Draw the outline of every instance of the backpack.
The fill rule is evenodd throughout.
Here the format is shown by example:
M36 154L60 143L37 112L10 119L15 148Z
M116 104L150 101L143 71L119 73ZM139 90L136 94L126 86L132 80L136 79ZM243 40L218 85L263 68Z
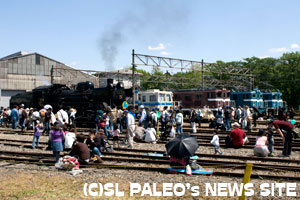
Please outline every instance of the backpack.
M27 118L27 112L24 110L22 110L22 118L25 118L23 119Z
M104 128L106 124L105 117L100 117L98 121L98 126L99 124L100 128Z
M150 112L146 112L146 121L148 122L152 122L152 114L151 116Z

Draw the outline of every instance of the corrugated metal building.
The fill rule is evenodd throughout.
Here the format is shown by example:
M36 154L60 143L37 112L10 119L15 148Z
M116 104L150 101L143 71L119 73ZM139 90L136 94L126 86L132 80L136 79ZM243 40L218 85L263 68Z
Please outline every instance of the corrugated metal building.
M96 77L82 72L74 69L60 62L53 59L47 57L38 53L30 53L25 51L22 51L9 55L0 59L0 106L7 107L9 106L10 97L16 94L31 90L39 86L52 84L50 82L56 83L65 84L69 86L75 85L79 82L86 81L90 81L94 83L95 87L99 87L99 79Z

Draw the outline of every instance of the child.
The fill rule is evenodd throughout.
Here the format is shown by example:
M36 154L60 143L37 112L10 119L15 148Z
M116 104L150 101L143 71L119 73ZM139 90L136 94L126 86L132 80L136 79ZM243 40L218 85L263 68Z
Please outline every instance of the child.
M268 143L268 148L269 152L268 156L271 157L273 156L274 147L274 143L273 132L272 127L268 127L266 133L267 133Z
M173 125L171 131L170 132L170 136L171 138L175 138L176 133L175 128L176 130L176 125Z
M117 124L114 124L114 129L113 131L109 130L107 130L107 131L112 133L113 137L113 147L115 148L116 143L117 144L119 149L119 141L120 131Z
M60 157L60 152L63 151L63 144L62 142L65 135L62 129L62 125L57 122L55 122L53 128L54 129L50 131L50 140L52 144L53 155L54 155L56 163L57 163Z
M219 143L218 131L216 130L215 129L213 133L215 133L215 134L212 139L210 143L214 145L215 154L220 153L218 154L222 155L222 152L218 149L220 148Z
M34 150L35 146L35 142L37 143L36 145L38 148L39 144L39 138L41 134L42 124L40 124L40 123L37 119L36 124L36 126L34 128L34 134L33 138L32 147Z

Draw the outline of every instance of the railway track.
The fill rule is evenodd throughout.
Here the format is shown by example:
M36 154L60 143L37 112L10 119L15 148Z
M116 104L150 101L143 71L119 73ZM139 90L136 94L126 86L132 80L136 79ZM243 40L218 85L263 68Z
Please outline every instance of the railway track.
M0 137L0 144L6 145L17 146L22 146L26 148L31 148L32 141L25 140L9 139L1 139ZM197 139L199 146L206 146L211 147L212 145L210 144L211 138L211 136L199 136L193 135L198 138ZM242 148L247 149L253 149L255 144L255 139L253 138L249 138L250 142L242 147ZM274 149L277 150L283 150L283 144L281 143L281 139L275 139ZM299 141L293 141L293 151L300 151L300 145ZM221 137L220 140L220 145L222 148L226 147L224 141L225 137ZM159 144L164 144L168 142L166 141L162 141L160 140L156 142ZM38 142L41 144L49 144L46 142ZM125 136L121 136L120 139L121 140L125 138ZM14 144L16 143L22 143L20 144ZM110 138L110 142L111 140L113 138Z
M120 169L156 171L167 173L168 157L156 157L144 155L140 155L125 153L122 154L118 153L105 153L103 159L104 161L111 162L118 162L118 164L91 164L80 167L86 168L88 167ZM54 164L54 162L51 158L53 155L49 153L31 153L27 152L7 151L0 151L0 160L11 161L16 162L29 163L41 165L45 165ZM255 165L254 165L253 171L252 178L281 179L288 180L300 180L300 176L296 175L275 175L259 172L265 170L273 170L296 171L300 170L299 167L293 166L266 165L260 167ZM203 161L205 160L197 160L198 164L206 165L206 167L213 167L217 165L221 165L225 168L243 169L245 167L245 163L221 162L211 162L211 160ZM213 175L218 176L223 176L242 177L244 174L241 169L240 172L234 171L224 171L215 169ZM140 166L128 165L124 163L137 164L146 164L146 166ZM147 165L151 162L151 166ZM134 156L134 159L129 157Z
M253 161L276 162L293 163L300 164L300 160L287 159L281 158L282 159L271 157L256 157L242 156L228 155L224 155L204 154L196 153L197 156L202 157L207 157L216 159L218 158L236 160L248 160ZM25 147L31 148L31 141L18 140L6 139L0 139L0 144L6 145L8 146L23 147L27 148ZM134 152L141 153L155 153L164 154L165 152L166 151L158 150L154 150L138 149L118 148L113 149L116 151ZM40 146L37 148L41 149L45 149L47 147L48 143L49 142L40 142Z

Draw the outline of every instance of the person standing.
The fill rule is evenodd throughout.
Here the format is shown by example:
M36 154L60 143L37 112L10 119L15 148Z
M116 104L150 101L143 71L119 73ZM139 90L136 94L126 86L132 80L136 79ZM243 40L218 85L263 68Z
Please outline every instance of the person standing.
M7 127L8 122L8 113L6 108L5 107L2 114L3 120L3 125L6 129L8 126Z
M222 111L219 110L216 115L216 129L220 129L219 128L222 130L224 130L224 128L223 115Z
M24 108L24 104L22 104L20 105L19 114L19 124L22 132L24 131L25 125L24 126L25 121L27 118L27 113L25 109Z
M33 150L35 147L36 146L38 147L39 145L39 138L41 134L42 124L40 124L40 123L37 119L36 124L34 128L34 133L32 145ZM36 142L36 145L35 144Z
M179 134L183 134L183 127L182 129L183 125L183 115L180 110L176 110L176 115L175 119L176 123L176 133Z
M158 120L157 117L156 110L154 107L150 113L151 121L151 122L154 128L158 127L157 126L157 122Z
M241 106L237 106L239 107L237 108L235 114L235 118L238 122L239 123L241 124L241 120L242 110Z
M195 110L196 109L192 109L191 114L190 120L191 120L192 133L196 133L197 132L196 125L197 118L197 114Z
M128 140L129 146L127 147L132 148L133 148L133 141L135 126L135 119L133 115L134 111L135 112L133 107L131 107L130 110L129 114L128 111L124 111L125 115L126 117L127 115L127 120Z
M216 155L218 152L221 156L222 154L221 150L220 152L219 136L218 137L219 132L216 130L214 130L214 134L215 133L211 141L209 142L214 145L214 149Z
M268 141L268 145L269 155L267 155L271 157L273 156L274 146L273 130L272 127L268 127L266 132L267 134Z
M164 105L164 109L162 113L161 120L161 124L162 122L161 127L161 132L163 133L165 131L165 127L167 124L169 120L170 116L170 115L167 109L169 107L165 106Z
M256 111L253 111L253 116L252 114L253 120L253 124L255 128L257 124L256 122L257 120L257 115Z
M63 151L63 146L62 141L64 137L64 133L58 122L55 122L54 125L53 130L50 131L50 138L52 145L53 154L55 158L56 163L57 163L60 157L60 152Z
M14 107L11 111L12 128L12 129L16 129L17 127L18 122L19 118L19 113L17 107L18 106L14 106Z
M201 127L201 123L203 116L200 106L198 109L198 115L199 119L198 126Z
M49 135L50 133L50 129L51 115L52 111L51 108L48 108L45 114L44 121L45 127L43 133L43 135L46 131L46 135Z
M1 107L0 112L0 126L4 125L3 124L3 115L4 109L5 108Z
M144 123L144 127L147 128L148 123L147 118L147 113L144 107L144 105L141 105L140 108L140 116L141 116L139 120L139 123Z
M232 115L232 112L231 107L227 106L224 113L225 119L225 127L228 132L231 128L230 124Z
M282 138L284 146L282 154L280 157L288 157L291 155L292 147L293 133L295 126L290 123L286 121L281 120L277 120L273 121L268 119L267 122L269 127L273 127L274 126L277 132ZM284 132L286 133L283 133Z
M57 114L57 119L60 123L64 125L68 125L69 123L69 117L67 112L63 110L62 105L61 108L57 113L56 116Z

